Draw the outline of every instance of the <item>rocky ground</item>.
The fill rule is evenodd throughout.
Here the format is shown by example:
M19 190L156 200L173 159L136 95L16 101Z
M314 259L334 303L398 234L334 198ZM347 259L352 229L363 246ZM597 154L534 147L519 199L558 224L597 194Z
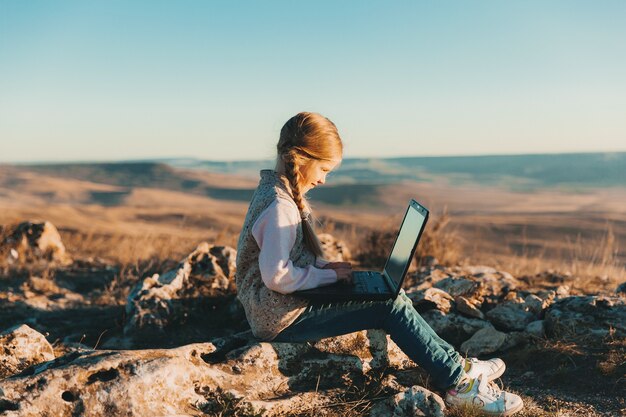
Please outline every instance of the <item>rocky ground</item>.
M80 259L67 254L56 228L49 223L26 223L0 230L0 416L191 416L212 415L235 416L332 416L472 416L472 410L448 410L420 367L410 361L386 335L374 329L308 344L260 343L249 334L244 314L234 295L235 249L203 242L181 262L149 260L140 264L120 266L101 259ZM552 272L520 277L485 266L442 266L434 258L411 270L405 290L415 306L436 331L466 355L484 357L501 356L509 367L500 382L507 389L521 394L527 406L521 416L626 416L626 289L624 285L589 295L572 290L570 275ZM346 246L329 236L323 237L327 251L333 259L350 259Z

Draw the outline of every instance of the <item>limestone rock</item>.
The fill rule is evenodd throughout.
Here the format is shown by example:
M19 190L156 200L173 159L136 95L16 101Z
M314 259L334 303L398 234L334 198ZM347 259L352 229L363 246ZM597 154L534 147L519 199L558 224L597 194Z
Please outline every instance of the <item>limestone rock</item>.
M527 324L536 318L534 314L528 310L528 307L524 304L509 301L498 305L495 308L487 312L486 317L497 327L503 328L509 330L524 330Z
M217 386L224 374L210 368L202 357L214 350L211 344L192 345L170 350L104 351L75 352L34 368L30 372L2 381L2 401L11 408L4 414L9 417L43 415L53 415L59 417L79 415L100 416L124 415L133 416L197 414L197 406L206 400L196 391L205 385Z
M332 235L327 233L323 233L318 235L326 259L332 262L349 261L352 259L350 251L345 242L335 239Z
M367 338L363 331L351 337L325 339L314 344L258 343L249 331L206 343L193 344L173 349L119 350L78 350L52 361L28 369L21 374L2 381L0 400L7 417L41 415L44 411L50 415L61 417L84 415L99 417L124 414L130 416L173 415L198 415L200 410L209 410L221 396L227 395L251 405L255 409L266 408L269 416L284 411L293 411L295 407L306 408L329 401L332 390L338 388L345 389L345 378L357 381L364 378L368 364L381 353L370 354L370 358L360 358L362 346ZM435 395L415 386L389 402L389 407L400 415L439 415L441 403ZM385 385L406 390L396 382L390 381ZM377 349L380 344L372 343L369 348ZM433 414L415 414L419 411Z
M143 280L131 290L127 300L126 311L128 319L124 329L125 334L141 331L146 332L161 331L176 320L181 315L182 305L180 299L196 299L210 295L216 292L224 293L230 291L234 280L236 251L230 247L212 246L205 242L197 247L177 268L161 275L156 274Z
M406 294L412 301L415 308L421 312L435 308L446 313L450 311L453 298L446 291L433 287L421 291L417 291L410 289Z
M545 314L545 320L546 334L551 337L559 337L563 335L590 335L602 337L614 332L616 337L626 337L626 301L623 297L583 296L571 296L559 300L552 304Z
M12 328L0 333L0 379L16 374L33 365L52 360L55 358L53 348L43 335L26 325L21 325Z
M403 392L399 393L387 400L374 405L370 411L370 417L407 417L411 416L436 417L444 417L445 404L440 396L420 386L413 386Z
M473 336L461 345L461 352L468 356L478 356L495 352L499 350L504 343L507 336L506 334L497 330L492 327L487 327L477 331Z
M71 259L67 253L58 231L54 225L48 221L42 222L29 222L20 223L13 227L8 227L2 230L0 237L0 257L5 258L11 263L18 261L27 262L35 260L40 260L55 261L63 264L67 264L71 263Z

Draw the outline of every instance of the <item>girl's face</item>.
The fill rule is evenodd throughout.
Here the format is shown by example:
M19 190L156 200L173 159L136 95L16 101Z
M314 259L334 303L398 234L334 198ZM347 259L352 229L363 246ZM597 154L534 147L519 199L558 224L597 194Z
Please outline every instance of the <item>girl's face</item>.
M326 160L315 160L308 160L299 167L302 181L301 186L301 191L303 194L320 184L325 184L327 174L340 165L341 159L334 160L330 161Z

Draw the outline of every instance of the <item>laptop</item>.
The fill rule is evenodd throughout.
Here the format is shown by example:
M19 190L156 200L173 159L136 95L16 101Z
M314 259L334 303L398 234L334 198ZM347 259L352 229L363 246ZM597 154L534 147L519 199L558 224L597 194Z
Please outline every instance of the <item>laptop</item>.
M382 272L374 271L353 271L353 284L338 283L316 288L294 292L293 295L301 296L312 301L325 302L333 301L380 300L395 299L398 295L428 218L429 213L426 208L414 200L411 200L404 216L402 223Z

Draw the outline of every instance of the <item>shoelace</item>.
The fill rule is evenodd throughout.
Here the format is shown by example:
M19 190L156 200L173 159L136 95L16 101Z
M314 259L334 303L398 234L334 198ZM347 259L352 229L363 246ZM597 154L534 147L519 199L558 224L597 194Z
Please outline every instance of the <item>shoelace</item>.
M485 375L481 375L477 378L479 381L478 392L489 396L494 399L496 399L500 396L501 392L500 388L492 382L489 382Z

